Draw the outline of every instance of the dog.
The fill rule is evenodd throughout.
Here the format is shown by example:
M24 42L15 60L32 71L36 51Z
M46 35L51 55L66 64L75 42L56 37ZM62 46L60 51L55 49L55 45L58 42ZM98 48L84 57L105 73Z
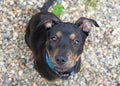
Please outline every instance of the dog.
M83 51L84 44L86 39L89 34L90 30L91 30L93 25L97 27L99 27L99 26L95 20L83 17L80 17L75 23L65 22L61 21L58 17L48 11L49 7L54 3L54 0L48 0L41 9L40 12L32 16L32 17L30 20L26 29L25 38L26 43L32 52L33 53L34 63L34 67L38 72L41 76L50 81L53 81L57 79L68 79L68 77L78 72L80 72L79 71L81 67L81 58L80 56Z

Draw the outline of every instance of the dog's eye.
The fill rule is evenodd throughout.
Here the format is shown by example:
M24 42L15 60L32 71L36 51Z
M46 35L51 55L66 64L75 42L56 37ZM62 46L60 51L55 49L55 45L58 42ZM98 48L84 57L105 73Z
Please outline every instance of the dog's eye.
M59 39L58 38L57 36L53 36L49 39L53 42L55 42Z
M79 45L80 43L81 42L77 39L75 39L74 41L73 39L72 45Z

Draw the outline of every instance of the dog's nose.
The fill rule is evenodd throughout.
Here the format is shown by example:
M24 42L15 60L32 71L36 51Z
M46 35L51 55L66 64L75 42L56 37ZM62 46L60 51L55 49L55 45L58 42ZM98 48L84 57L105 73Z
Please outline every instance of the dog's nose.
M55 59L57 64L62 65L66 63L67 59L67 57L59 56L58 55Z

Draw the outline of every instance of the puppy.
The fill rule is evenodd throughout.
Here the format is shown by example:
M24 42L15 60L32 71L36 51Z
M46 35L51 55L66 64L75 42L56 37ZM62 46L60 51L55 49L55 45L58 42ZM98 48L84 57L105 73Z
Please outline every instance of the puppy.
M80 17L75 23L63 22L56 16L48 11L48 8L53 4L54 0L48 0L41 9L41 12L38 13L33 16L32 17L29 22L26 30L25 39L26 43L32 52L33 54L34 61L34 65L35 69L39 72L40 75L50 81L52 81L59 78L63 79L67 79L69 76L79 72L81 65L81 60L80 56L83 51L83 45L84 47L85 40L89 34L90 30L91 30L93 25L97 27L99 27L99 26L95 20L86 18L84 17Z

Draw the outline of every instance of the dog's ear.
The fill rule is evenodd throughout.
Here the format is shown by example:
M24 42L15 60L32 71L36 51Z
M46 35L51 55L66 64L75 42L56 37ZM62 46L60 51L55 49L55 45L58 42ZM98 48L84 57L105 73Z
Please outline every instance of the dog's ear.
M51 20L46 20L44 23L45 28L48 29L46 28L51 28L57 23L55 21Z
M99 26L95 20L83 17L82 17L78 19L75 24L78 28L79 26L79 30L80 29L88 36L89 33L93 26L93 25L97 27L99 27Z
M42 25L43 27L43 24L46 30L47 30L51 28L55 25L61 22L61 20L56 16L50 13L44 13L40 15L40 21L38 25L36 26L38 27Z

